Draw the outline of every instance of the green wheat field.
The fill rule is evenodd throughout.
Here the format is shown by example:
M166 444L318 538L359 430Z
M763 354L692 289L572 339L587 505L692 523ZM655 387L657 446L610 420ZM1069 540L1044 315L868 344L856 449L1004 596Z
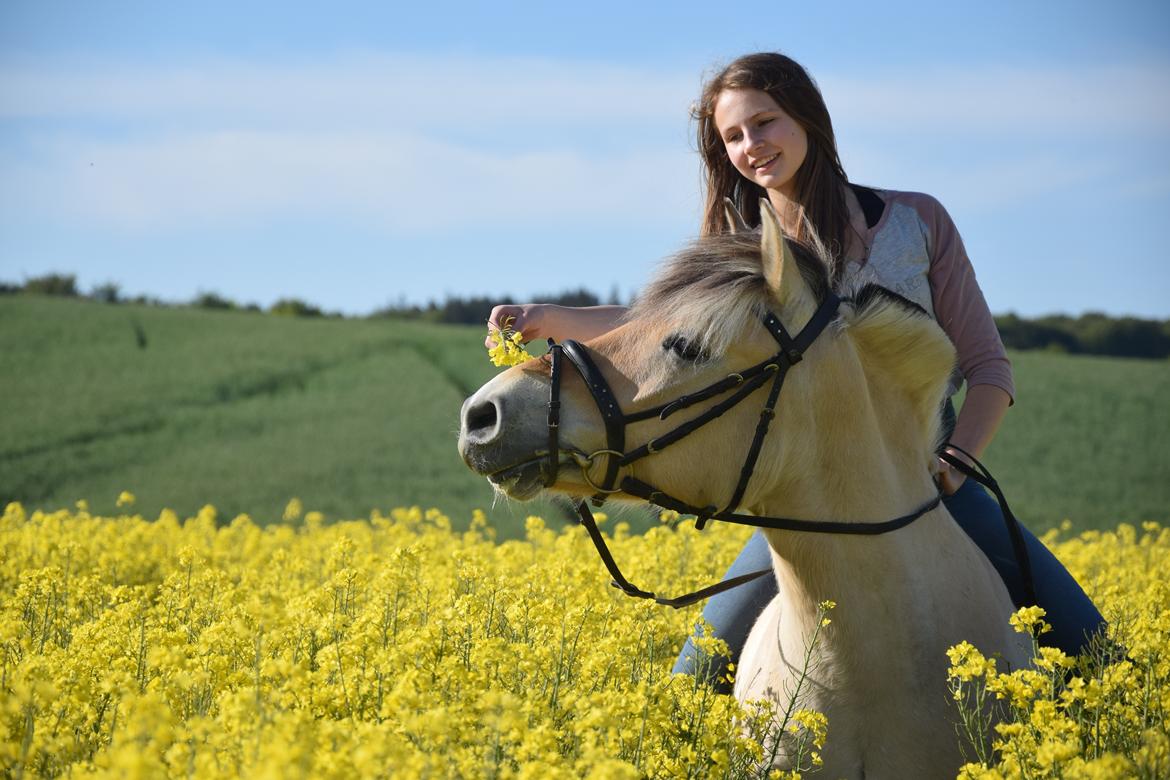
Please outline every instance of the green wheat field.
M118 305L33 296L0 297L0 505L18 500L30 508L68 508L84 497L95 512L112 512L120 490L137 495L135 510L150 518L166 506L185 516L212 502L224 522L243 512L262 524L278 519L291 497L331 518L352 518L400 506L438 507L450 515L456 528L466 527L474 508L484 508L503 539L522 535L526 515L541 514L553 524L566 513L550 501L524 505L495 501L485 481L466 471L455 450L461 400L495 373L482 347L482 329L385 320L298 319L253 313ZM1150 520L1170 523L1170 362L1071 356L1030 352L1012 354L1019 398L986 458L1021 519L1037 533L1068 520L1079 530ZM636 529L651 521L648 511L632 510L627 518Z

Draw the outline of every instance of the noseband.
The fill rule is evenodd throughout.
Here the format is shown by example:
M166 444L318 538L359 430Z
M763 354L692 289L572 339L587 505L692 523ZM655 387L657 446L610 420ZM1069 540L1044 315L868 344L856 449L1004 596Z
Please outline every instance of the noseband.
M625 493L666 509L697 516L696 528L701 530L710 519L770 529L823 533L877 535L901 528L940 505L941 492L910 514L878 523L823 521L749 515L735 512L746 490L772 419L779 394L787 373L836 316L841 300L830 291L802 330L793 338L770 310L762 318L763 324L779 345L777 353L765 361L730 375L702 389L656 407L630 414L623 413L610 386L584 346L573 340L550 344L551 377L548 410L548 453L542 467L545 487L551 487L557 478L562 453L559 443L560 389L565 357L584 380L605 423L607 447L589 454L567 451L580 468L585 481L595 492L591 502L599 507L610 493ZM730 501L722 510L714 505L696 508L628 474L618 481L619 469L670 446L728 411L768 383L772 384ZM575 502L581 519L613 579L613 585L631 596L651 599L677 609L772 572L770 568L737 577L677 598L664 598L633 586L621 573L607 547L585 500ZM727 397L676 428L626 452L626 427L631 424L657 417L662 420L693 405L729 393ZM605 473L599 484L589 473L601 457L605 458Z

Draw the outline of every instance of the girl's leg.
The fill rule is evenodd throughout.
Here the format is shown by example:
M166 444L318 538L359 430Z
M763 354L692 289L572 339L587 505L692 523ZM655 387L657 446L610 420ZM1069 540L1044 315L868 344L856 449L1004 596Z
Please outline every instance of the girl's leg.
M694 674L703 673L704 681L720 692L729 694L731 687L726 681L727 663L737 661L753 624L778 591L775 577L763 576L738 587L711 597L704 608L702 618L711 626L713 634L727 642L731 652L731 658L713 657L704 669L697 664L699 652L693 643L693 637L687 639L673 669L674 673ZM740 554L724 576L724 580L754 571L770 567L772 562L769 546L761 533L757 530L752 536ZM696 636L701 635L696 626Z
M1090 639L1104 629L1104 619L1076 581L1050 551L1021 524L1031 565L1037 602L1046 612L1045 619L1053 629L1039 637L1040 644L1057 647L1069 655L1077 655L1085 650ZM1002 512L996 500L976 483L968 478L955 494L944 499L945 505L960 526L987 557L1004 581L1016 606L1025 604L1023 579L1005 523Z

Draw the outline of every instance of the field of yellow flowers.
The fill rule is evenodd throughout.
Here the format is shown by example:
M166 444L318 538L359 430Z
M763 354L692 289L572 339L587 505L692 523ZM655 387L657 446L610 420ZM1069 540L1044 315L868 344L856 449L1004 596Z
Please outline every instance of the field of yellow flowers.
M529 518L526 540L497 543L481 513L462 534L437 510L403 509L364 520L330 523L293 501L281 521L262 528L243 515L220 525L211 506L185 521L166 510L156 519L91 516L84 503L69 511L31 512L11 503L0 520L0 775L7 777L469 777L755 777L761 741L777 729L804 738L801 766L813 767L824 727L814 714L743 710L732 700L669 670L699 608L677 611L626 598L610 587L582 529L548 530L539 518ZM1170 777L1170 585L1170 531L1151 525L1048 542L1107 613L1124 652L1102 651L1095 665L1045 654L1036 669L1001 673L969 647L952 649L952 693L965 709L955 737L971 746L967 777ZM609 520L616 555L639 584L678 593L719 578L746 539L746 529L721 528L700 532L669 517L661 526L636 537ZM1044 617L1034 611L1016 616L1022 629L1039 631ZM994 730L979 720L998 707L1004 720Z

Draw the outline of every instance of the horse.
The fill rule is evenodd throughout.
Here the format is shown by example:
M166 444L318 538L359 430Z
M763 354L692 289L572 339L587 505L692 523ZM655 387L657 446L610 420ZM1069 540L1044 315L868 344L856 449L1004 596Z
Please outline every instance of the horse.
M936 451L942 434L940 412L955 363L955 349L933 318L915 304L881 287L865 286L836 302L827 253L789 240L765 200L759 230L702 238L667 261L617 328L580 346L594 368L558 379L559 395L550 396L550 356L533 359L496 376L463 403L458 447L465 463L509 497L524 500L546 490L583 499L605 489L618 499L633 497L621 485L645 484L692 507L728 507L729 497L752 516L797 518L855 531L918 512L915 519L887 533L826 533L786 527L765 529L779 591L754 624L736 668L733 695L742 702L763 699L787 709L799 675L807 672L798 706L822 712L829 722L820 775L835 778L937 778L955 775L962 763L955 704L947 688L948 648L964 640L1015 668L1031 663L1031 641L1009 628L1013 604L999 575L938 500ZM626 427L651 444L670 436L679 405L709 409L720 393L776 354L776 339L789 354L774 394L751 393L666 447L638 459L619 457L605 403L648 412ZM827 599L839 604L830 624L820 630L806 669L805 655ZM787 333L803 333L818 316L826 322L795 355ZM750 440L754 463L735 474ZM552 437L544 412L559 401ZM598 384L608 384L612 401L598 400ZM776 768L787 768L783 749L774 751ZM776 420L761 439L761 416ZM836 307L821 317L830 298Z

